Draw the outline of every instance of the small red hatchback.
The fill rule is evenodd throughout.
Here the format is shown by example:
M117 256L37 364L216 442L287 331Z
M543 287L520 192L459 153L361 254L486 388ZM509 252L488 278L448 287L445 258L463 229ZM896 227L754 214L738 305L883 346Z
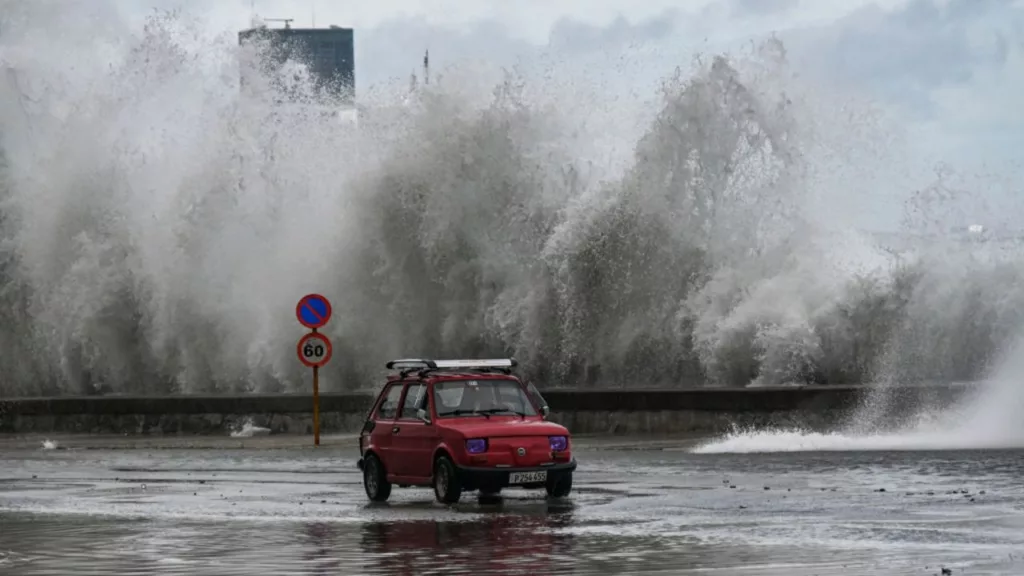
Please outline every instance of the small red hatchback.
M517 486L529 489L544 488L550 497L561 498L570 494L576 462L572 455L570 434L564 426L546 421L548 407L535 387L524 383L511 373L517 362L513 359L475 360L431 360L409 359L388 362L387 369L395 370L372 406L359 438L360 456L358 467L363 473L365 491L371 501L384 501L389 498L393 485L427 487L432 485L437 501L450 504L458 502L463 491L478 490L481 495L497 495L504 487Z

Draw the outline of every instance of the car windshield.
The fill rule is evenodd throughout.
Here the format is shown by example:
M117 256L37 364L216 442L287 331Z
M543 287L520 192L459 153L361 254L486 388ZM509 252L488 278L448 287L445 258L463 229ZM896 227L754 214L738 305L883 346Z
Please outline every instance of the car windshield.
M499 414L530 416L537 416L537 411L519 383L513 380L493 379L482 379L478 380L454 380L437 382L434 387L434 398L438 418L462 416Z

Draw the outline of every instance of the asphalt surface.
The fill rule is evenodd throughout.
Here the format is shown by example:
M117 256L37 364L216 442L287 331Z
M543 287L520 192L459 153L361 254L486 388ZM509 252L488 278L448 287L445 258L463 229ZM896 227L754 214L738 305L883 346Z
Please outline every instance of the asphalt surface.
M363 494L352 437L327 437L317 449L304 437L214 438L111 438L63 437L45 445L42 437L0 438L0 573L22 576L85 574L121 575L384 574L747 574L783 576L849 574L1024 574L1024 452L858 452L755 454L692 454L693 440L578 439L579 468L571 497L549 502L542 493L510 489L498 501L480 502L470 493L457 507L442 506L427 489L396 489L387 505L370 505Z

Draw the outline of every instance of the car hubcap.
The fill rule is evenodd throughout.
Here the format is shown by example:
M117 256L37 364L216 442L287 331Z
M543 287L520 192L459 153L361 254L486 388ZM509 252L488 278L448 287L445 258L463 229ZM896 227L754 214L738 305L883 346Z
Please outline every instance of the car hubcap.
M375 474L376 470L375 464L371 464L371 465L367 467L365 479L367 490L371 495L376 493L377 484Z
M446 469L442 466L438 471L437 486L438 494L443 495L446 493L448 484L447 473Z

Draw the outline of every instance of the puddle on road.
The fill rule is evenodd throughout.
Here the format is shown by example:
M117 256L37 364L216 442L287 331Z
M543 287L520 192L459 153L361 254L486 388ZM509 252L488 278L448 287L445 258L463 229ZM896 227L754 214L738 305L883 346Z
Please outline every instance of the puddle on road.
M579 507L548 514L503 513L455 515L441 514L445 519L432 518L346 523L287 521L269 523L223 520L213 522L80 518L0 514L0 523L11 548L35 551L31 557L5 554L6 567L23 576L54 576L73 572L114 574L228 576L259 573L378 575L382 574L573 574L578 575L654 573L748 573L769 576L796 576L812 574L896 573L929 566L982 567L978 560L969 563L952 552L903 549L842 548L831 550L813 543L761 547L703 540L698 534L657 535L656 521L590 520L577 518ZM428 510L425 503L415 501L392 511Z
M834 460L801 465L800 456L734 459L703 457L697 461L639 465L629 456L600 459L600 469L581 467L572 498L549 502L540 491L507 490L500 499L479 501L472 492L457 506L437 505L429 488L395 489L389 504L367 504L356 471L334 474L298 453L291 464L282 464L278 456L264 468L252 456L227 458L213 451L191 452L181 466L153 466L150 457L127 452L106 460L5 460L0 463L22 478L5 481L0 495L1 573L47 576L77 572L115 574L127 571L140 575L289 573L298 574L559 574L702 573L778 575L927 572L941 562L974 575L996 565L1005 573L1024 573L1024 565L1008 556L1024 548L1023 495L1015 487L1024 466L1015 454L992 469L939 480L919 472L924 468L905 455L888 468L874 459L867 468L851 454L843 455L850 472ZM962 495L942 496L953 484L986 485L989 499L1001 485L999 515L984 498L972 503ZM875 486L904 487L937 495L923 499L875 491Z
M229 474L233 475L262 474L294 475L297 471L293 468L253 467L223 468L225 467L213 468L179 467L171 466L162 467L152 466L141 467L120 466L108 467L112 472L133 473L170 473L178 475L183 474ZM341 468L326 468L320 467L301 470L301 475L310 475L325 474L336 475L359 476L359 471L349 467Z

